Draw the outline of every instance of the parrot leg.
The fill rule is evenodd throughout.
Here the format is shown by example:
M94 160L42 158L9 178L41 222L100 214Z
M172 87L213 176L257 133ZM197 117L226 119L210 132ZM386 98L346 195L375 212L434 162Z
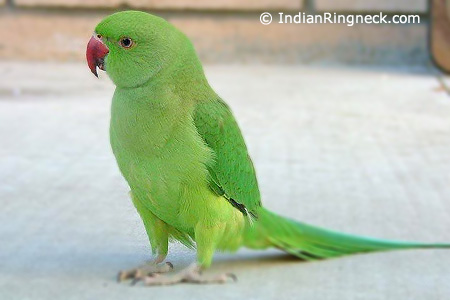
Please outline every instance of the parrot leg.
M236 275L229 273L211 276L204 275L201 271L202 267L195 263L185 269L176 274L171 276L163 275L155 273L150 276L145 276L142 280L145 286L171 285L182 283L207 284L222 284L226 283L230 280L237 281Z
M155 260L151 261L133 269L125 270L119 272L117 278L119 282L129 279L133 279L133 282L138 281L148 275L166 273L173 269L172 263L168 262L161 264L167 256L168 250L168 234L169 230L168 225L157 217L148 209L142 203L133 193L129 193L133 202L144 224L147 234L149 238L153 254L157 253L158 255Z
M228 273L212 276L203 274L202 269L210 266L217 243L222 237L224 232L225 224L221 223L209 226L199 223L195 228L195 238L197 246L197 259L198 263L193 264L176 274L171 276L166 275L154 274L147 276L142 279L143 283L148 286L163 285L171 285L181 283L210 284L226 283L231 279L236 282L238 280L234 274Z
M152 276L155 274L160 274L170 272L173 268L173 263L168 262L161 264L164 259L165 259L165 255L159 255L155 260L144 264L136 268L125 270L119 272L117 277L118 283L128 279L133 279L134 283L148 276Z

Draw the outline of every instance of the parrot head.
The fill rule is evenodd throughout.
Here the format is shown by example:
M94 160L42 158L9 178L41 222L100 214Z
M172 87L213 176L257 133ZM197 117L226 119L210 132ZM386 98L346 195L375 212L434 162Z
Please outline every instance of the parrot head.
M105 71L116 86L128 88L142 85L148 81L175 58L185 52L183 45L190 44L189 40L178 30L168 22L161 18L144 12L136 11L122 11L111 15L102 20L96 27L93 35L87 45L86 56L88 65L92 73L98 77L97 68Z

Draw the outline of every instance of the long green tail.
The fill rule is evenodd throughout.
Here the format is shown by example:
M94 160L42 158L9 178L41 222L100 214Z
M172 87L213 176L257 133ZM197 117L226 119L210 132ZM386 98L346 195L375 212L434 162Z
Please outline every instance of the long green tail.
M281 249L300 258L307 260L314 260L358 253L419 248L450 248L450 244L438 243L430 243L406 242L376 239L367 237L355 236L324 229L289 219L275 214L262 208L258 215L258 219L254 227L249 233L248 237L251 241L247 246L254 248L264 248L270 245Z

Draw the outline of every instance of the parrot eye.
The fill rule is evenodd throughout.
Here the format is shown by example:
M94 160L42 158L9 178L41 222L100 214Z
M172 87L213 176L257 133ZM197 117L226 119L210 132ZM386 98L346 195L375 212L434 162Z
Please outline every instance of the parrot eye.
M125 37L121 39L120 40L120 45L124 48L130 48L134 44L132 40L130 38L126 37Z

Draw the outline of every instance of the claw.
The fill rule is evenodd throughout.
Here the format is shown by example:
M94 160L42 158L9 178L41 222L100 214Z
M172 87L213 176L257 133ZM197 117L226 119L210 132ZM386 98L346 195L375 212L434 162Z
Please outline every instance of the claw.
M131 285L134 285L148 276L153 276L157 274L166 273L171 271L174 267L172 263L168 262L162 265L155 264L154 262L150 262L134 269L128 270L120 271L117 276L117 280L119 283L128 279L132 279Z
M226 273L228 274L224 274L233 280L233 282L237 282L238 280L237 276L235 274L231 273Z
M138 272L138 270L134 270L130 271L120 271L117 276L117 280L119 283L123 281L128 279L135 278Z
M166 262L166 266L167 264L172 271L174 267L172 263L170 262Z
M141 277L135 277L132 281L130 285L133 286L134 286L140 281L144 279Z

